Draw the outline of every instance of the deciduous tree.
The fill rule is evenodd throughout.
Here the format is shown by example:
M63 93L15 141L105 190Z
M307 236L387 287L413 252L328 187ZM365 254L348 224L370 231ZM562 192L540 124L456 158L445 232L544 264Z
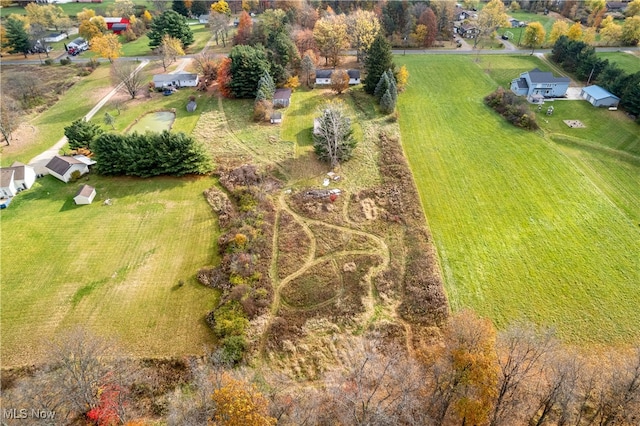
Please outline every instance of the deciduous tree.
M568 35L569 26L566 21L562 20L556 20L553 25L549 37L549 43L553 44L557 41L559 37Z
M357 62L360 62L381 30L381 27L377 17L373 12L359 9L346 17L347 33L351 48L356 49L356 54Z
M349 88L349 76L346 70L341 69L337 69L332 72L330 82L330 86L331 90L338 94L340 94Z
M582 26L579 22L576 22L568 29L567 33L567 37L571 40L578 41L582 39L583 32L582 27Z
M247 44L250 39L252 35L253 27L253 22L249 14L245 11L243 11L240 16L239 21L237 32L233 39L233 45L240 45Z
M95 37L101 36L107 33L108 29L105 20L102 16L97 16L92 18L81 21L79 28L79 34L87 40L91 40Z
M640 41L640 15L626 18L622 26L621 40L624 44L632 46L636 46Z
M277 423L276 419L268 415L268 402L254 385L236 379L225 373L222 378L222 387L214 391L211 397L215 404L216 408L214 416L214 420L218 425L225 426L242 426L246 425L263 426L272 426Z
M189 10L184 0L173 0L172 3L171 7L173 11L184 17L188 17L189 15Z
M139 64L132 61L119 60L114 62L111 67L111 77L113 84L117 86L121 85L121 90L125 91L133 100L145 85L146 81L146 77L142 71L137 69Z
M343 15L331 15L318 20L315 25L313 32L315 41L321 56L325 56L325 63L335 67L339 64L341 51L348 46L347 26Z
M228 18L231 14L231 11L228 4L225 0L219 0L211 5L211 10L213 13L217 13L226 15Z
M397 83L398 91L402 91L405 89L408 82L409 77L409 73L406 66L402 65L398 71L397 78Z
M484 6L478 15L477 25L481 33L474 39L474 48L480 40L484 38L493 37L498 27L505 27L509 26L508 17L504 4L501 0L492 0Z
M310 76L315 70L315 61L313 57L314 56L312 51L307 51L304 56L301 62L301 71L306 77L306 85L309 86L309 82Z
M225 14L218 13L212 11L210 14L209 24L215 40L217 46L219 45L219 41L222 41L224 47L226 47L227 37L228 37L229 17Z
M220 92L224 97L229 98L233 96L230 86L232 76L231 73L231 59L225 56L222 60L218 69L216 78Z
M545 37L545 32L544 28L541 23L537 22L533 22L528 24L524 31L524 35L523 40L524 45L532 49L532 53L536 47L540 46L544 43Z
M155 51L160 57L165 72L168 66L175 62L179 56L181 56L185 54L184 50L183 50L181 41L176 38L172 37L167 34L165 34L160 45Z
M628 3L626 8L625 11L625 16L630 17L636 16L640 15L640 0L633 0L632 2Z
M111 63L120 56L122 47L117 35L111 33L95 37L92 39L91 50L95 52L100 57L108 59Z
M17 129L20 123L23 112L18 102L6 94L4 94L0 99L0 131L7 145L11 144L13 132Z
M314 149L320 160L329 162L332 169L338 166L340 162L348 161L352 156L354 149L357 143L353 136L353 131L350 118L346 115L344 107L342 103L336 101L332 101L323 106L319 116L314 123Z

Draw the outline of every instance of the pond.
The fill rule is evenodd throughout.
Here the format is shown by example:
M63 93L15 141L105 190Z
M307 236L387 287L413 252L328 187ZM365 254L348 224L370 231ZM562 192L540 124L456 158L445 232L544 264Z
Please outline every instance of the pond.
M148 113L143 116L134 124L129 128L128 132L131 133L135 132L144 133L148 131L159 132L170 129L175 119L175 113L168 111L158 111L160 112Z

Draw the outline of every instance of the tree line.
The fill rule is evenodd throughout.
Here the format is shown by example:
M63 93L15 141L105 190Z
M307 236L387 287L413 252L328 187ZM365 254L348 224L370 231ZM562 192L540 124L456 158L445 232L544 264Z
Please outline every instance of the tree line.
M322 377L313 383L305 383L266 368L232 367L219 350L207 353L204 357L162 362L147 360L125 360L115 345L80 328L65 334L53 343L47 364L20 374L4 371L3 407L37 406L55 412L58 424L72 424L84 419L99 425L146 425L162 419L170 425L201 425L210 422L221 425L460 425L627 425L636 424L640 414L640 347L586 352L563 344L550 331L538 329L530 324L516 323L497 333L491 323L469 311L460 311L442 328L438 343L428 348L418 348L411 354L405 350L402 335L393 341L378 339L374 331L339 342L337 355L342 361L326 370Z

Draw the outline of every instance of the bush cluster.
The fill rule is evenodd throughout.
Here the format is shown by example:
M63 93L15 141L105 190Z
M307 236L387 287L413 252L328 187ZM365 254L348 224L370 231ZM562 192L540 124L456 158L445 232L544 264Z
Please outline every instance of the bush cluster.
M532 130L539 129L535 119L535 113L532 112L525 101L509 91L505 91L501 86L495 91L484 98L485 104L496 111L511 123L517 127Z
M237 214L229 216L229 221L221 222L223 233L217 242L222 259L219 267L212 269L199 271L198 278L201 283L222 290L221 303L206 317L208 322L221 342L223 355L226 361L234 363L239 362L248 346L245 336L249 320L264 312L269 305L272 292L268 274L271 232L273 207L270 198L264 189L263 179L254 166L245 165L221 175L220 182L227 192ZM214 200L220 198L209 195L208 199Z
M135 133L127 134L106 133L101 135L91 144L91 148L95 155L97 173L105 175L125 175L143 177L148 177L162 175L183 176L189 174L206 174L212 170L211 160L204 147L193 138L183 133L172 133L165 131L161 133L148 132L144 134Z

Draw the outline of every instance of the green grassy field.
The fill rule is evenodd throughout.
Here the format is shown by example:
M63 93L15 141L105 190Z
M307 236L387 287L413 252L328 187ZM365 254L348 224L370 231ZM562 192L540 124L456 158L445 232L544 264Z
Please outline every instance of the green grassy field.
M403 142L438 250L450 302L454 311L468 306L491 318L501 327L514 320L525 319L554 328L565 341L576 343L627 343L640 339L640 296L637 291L640 275L640 230L637 218L628 212L640 206L640 170L633 154L640 142L636 125L621 118L609 120L608 111L582 108L583 101L560 101L553 120L570 119L599 120L600 126L591 126L578 136L565 127L550 122L547 129L532 133L516 129L483 105L481 98L499 86L493 75L506 75L510 57L490 59L492 66L475 63L472 57L398 57L397 62L407 65L411 74L409 87L399 100L400 122ZM538 64L517 58L513 76ZM583 143L560 144L555 141L564 135ZM586 140L599 149L582 149Z
M74 17L85 8L96 10L97 14L104 13L111 4L115 3L115 0L103 0L102 3L81 3L75 2L60 4L59 5L67 15ZM24 7L12 6L10 7L0 8L0 16L4 18L12 14L26 15ZM148 8L150 3L146 4Z
M195 275L199 268L216 262L216 222L201 192L215 183L212 178L155 178L151 179L109 178L90 175L76 184L65 184L49 176L38 180L33 188L15 198L9 209L2 210L1 270L2 278L1 340L3 365L20 365L44 360L49 341L64 329L80 324L103 336L114 337L133 356L175 356L202 352L204 344L212 342L212 335L203 318L216 302L216 292L197 283ZM95 187L98 194L92 205L74 206L72 199L80 183L88 183ZM106 198L112 199L112 206L102 205Z
M598 52L597 55L600 58L604 59L608 59L610 63L615 63L629 74L632 74L640 71L640 56L637 52L633 54L622 52Z
M146 34L135 40L127 43L123 35L119 37L122 47L122 56L127 57L146 56L153 55L152 49L149 46L149 39ZM190 27L193 32L194 38L194 43L187 48L186 53L193 54L198 52L203 49L208 41L211 37L211 32L202 23L197 25L191 25Z

